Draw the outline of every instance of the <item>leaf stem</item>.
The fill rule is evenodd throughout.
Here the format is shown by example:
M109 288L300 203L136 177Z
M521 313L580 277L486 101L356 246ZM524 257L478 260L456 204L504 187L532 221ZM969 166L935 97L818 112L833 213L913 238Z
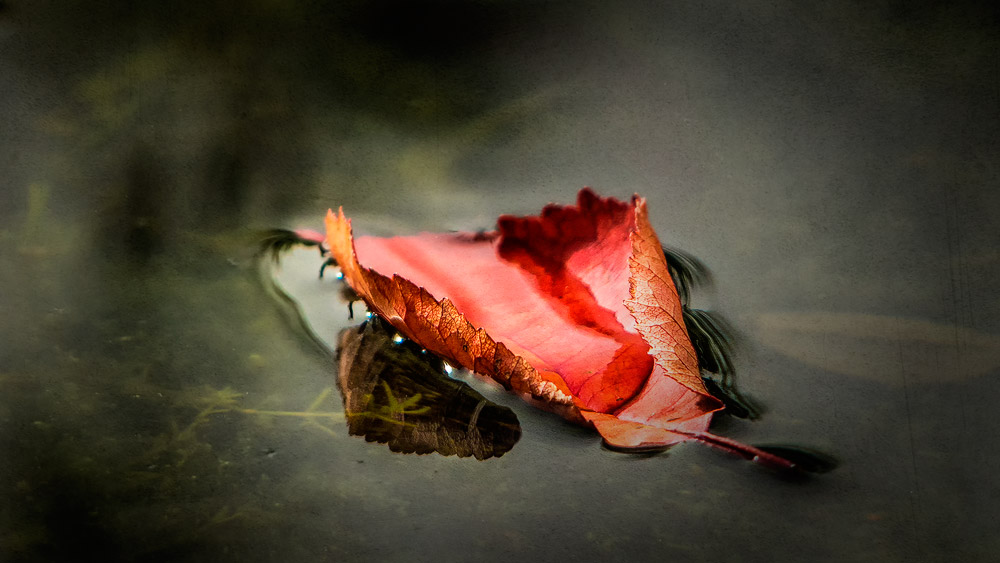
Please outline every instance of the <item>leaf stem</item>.
M755 447L727 438L706 432L699 432L691 433L671 430L676 433L685 435L713 447L734 453L746 459L769 468L787 471L798 470L798 465L782 457L770 453Z

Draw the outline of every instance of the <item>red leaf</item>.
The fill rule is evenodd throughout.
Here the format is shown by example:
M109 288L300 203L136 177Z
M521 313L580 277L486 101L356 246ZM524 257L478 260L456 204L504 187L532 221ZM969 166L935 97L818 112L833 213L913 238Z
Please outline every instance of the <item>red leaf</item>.
M486 376L569 419L593 425L610 445L623 448L662 447L693 438L720 445L705 435L712 413L723 407L703 386L694 348L683 324L682 308L658 240L648 220L645 200L635 195L629 203L599 197L586 188L580 192L576 206L548 205L538 217L500 216L497 231L488 233L423 234L405 237L352 237L351 224L341 211L327 215L327 242L347 281L373 311L392 323L401 333L449 361Z

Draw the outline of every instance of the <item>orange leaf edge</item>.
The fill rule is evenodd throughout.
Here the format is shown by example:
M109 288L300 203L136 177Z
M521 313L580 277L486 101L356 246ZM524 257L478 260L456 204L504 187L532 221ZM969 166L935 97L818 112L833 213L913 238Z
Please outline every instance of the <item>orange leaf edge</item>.
M356 255L350 218L346 218L341 207L335 215L331 208L326 215L327 243L331 254L340 267L345 279L373 311L389 322L406 337L419 343L435 354L456 362L470 371L489 377L505 387L533 400L536 404L569 420L582 424L586 423L568 390L566 384L553 373L542 374L521 357L515 355L502 343L497 343L484 329L474 327L454 306L447 298L438 300L422 288L397 275L390 278L360 265Z
M630 280L630 295L625 304L635 320L637 330L651 347L650 353L667 375L685 387L696 393L714 399L702 381L696 353L685 325L679 297L668 268L661 244L649 221L645 199L635 195L633 199L634 209L634 227L630 235L633 251L629 260ZM664 333L673 339L671 350L676 350L677 359L670 362L663 350L653 344L664 341ZM667 318L665 323L650 322L649 315L643 314L650 309L661 309ZM672 338L681 334L683 338Z

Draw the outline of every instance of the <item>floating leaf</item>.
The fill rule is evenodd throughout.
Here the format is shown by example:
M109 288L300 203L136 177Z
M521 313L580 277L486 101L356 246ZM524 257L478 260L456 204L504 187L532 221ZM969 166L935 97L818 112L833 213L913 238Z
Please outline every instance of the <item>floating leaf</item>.
M649 450L693 439L738 452L763 463L790 468L793 464L771 454L706 433L712 414L724 407L704 386L695 348L685 326L685 311L670 272L678 266L669 264L648 218L645 200L635 195L628 204L583 189L575 206L548 205L537 217L501 216L496 232L426 234L404 237L353 237L352 227L342 210L327 213L327 244L345 279L369 308L406 336L433 353L484 376L573 421L594 426L611 448Z

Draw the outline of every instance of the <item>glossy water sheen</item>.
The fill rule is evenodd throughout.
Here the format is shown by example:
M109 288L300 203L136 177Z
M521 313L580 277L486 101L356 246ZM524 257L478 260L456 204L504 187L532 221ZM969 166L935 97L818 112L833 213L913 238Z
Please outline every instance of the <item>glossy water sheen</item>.
M100 3L4 2L0 20L0 437L0 560L9 561L96 559L279 561L990 561L999 553L997 469L1000 307L997 38L996 16L965 5L937 8L883 3L809 8L794 2L691 5L524 2L404 3L358 1L325 8L307 2L189 2L187 8L105 8ZM253 228L319 226L326 207L341 205L370 234L489 228L500 213L534 213L549 201L571 202L582 185L623 198L640 191L662 241L699 257L712 271L714 287L695 291L693 306L720 311L740 336L736 361L742 390L767 409L758 422L723 420L714 432L750 443L799 444L834 454L842 463L833 473L794 483L696 443L657 456L631 456L603 450L595 433L569 425L487 385L477 387L488 399L515 409L523 435L511 452L491 461L397 454L346 433L333 360L299 328L297 316L259 284L252 264ZM334 280L317 281L318 255L297 250L278 274L320 336L330 341L349 321Z

